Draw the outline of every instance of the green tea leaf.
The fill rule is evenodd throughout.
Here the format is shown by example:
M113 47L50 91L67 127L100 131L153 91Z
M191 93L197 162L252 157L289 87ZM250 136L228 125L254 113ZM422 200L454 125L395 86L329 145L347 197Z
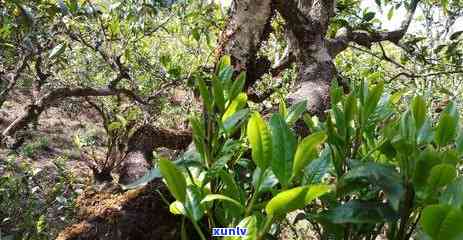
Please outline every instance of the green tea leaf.
M229 105L226 110L222 117L222 121L224 122L238 111L244 107L247 103L247 95L244 93L240 93Z
M216 200L220 200L229 202L237 206L243 210L244 210L244 207L237 201L229 197L219 194L210 194L201 200L201 204L207 203L208 202L212 202Z
M229 91L231 88L232 81L232 77L234 72L233 68L230 66L226 66L224 69L219 72L218 78L221 82L226 90Z
M461 209L453 207L446 205L441 204L439 205L432 205L425 207L423 211L420 219L420 223L424 232L428 234L434 240L459 240L463 235L463 212Z
M230 90L229 91L229 100L232 100L236 98L243 90L246 80L246 72L241 72L235 80L232 85Z
M463 154L463 128L460 128L458 135L455 141L456 148L457 152L461 155Z
M416 128L417 130L421 128L423 125L426 119L426 114L427 108L426 103L422 97L421 96L417 96L412 100L411 107L412 112L415 122Z
M434 191L436 187L443 187L448 184L452 182L455 179L456 175L456 168L452 165L444 163L443 164L439 164L435 166L431 169L430 174L428 179L428 183L431 187L431 190Z
M165 180L168 188L171 193L175 198L177 200L183 203L185 202L186 196L186 181L184 176L180 170L169 160L165 159L160 159L159 162L159 166L161 173Z
M414 183L416 187L425 187L431 170L434 166L439 164L441 162L439 154L434 150L430 148L427 148L419 154L417 158L416 165L413 178L413 183Z
M452 142L455 138L458 130L458 118L459 120L458 114L455 103L450 102L446 109L442 114L435 132L435 139L436 143L440 146L445 146Z
M331 152L329 148L325 148L322 152L320 157L310 162L306 168L304 169L304 173L305 183L310 184L316 184L321 183L323 178L328 171L330 170L331 164Z
M272 145L271 136L266 123L262 118L259 113L255 112L251 116L248 122L247 129L247 134L250 144L252 152L252 158L255 163L260 169L264 170L268 167L270 162L272 158Z
M297 147L296 153L295 153L293 166L292 173L292 178L297 176L310 162L312 160L318 157L318 148L327 138L326 132L318 132L310 135L302 140L300 144Z
M377 223L392 222L397 221L398 217L397 213L392 209L390 205L384 203L376 202L370 202L357 200L353 200L344 204L340 204L337 206L322 213L321 214L321 218L335 224L343 224L352 223L356 224L371 223Z
M253 215L248 217L247 217L240 221L240 222L236 227L240 227L243 232L244 230L242 229L247 229L246 234L243 236L228 237L224 237L224 240L256 240L257 238L258 233L257 222L257 217Z
M195 221L200 221L204 214L204 210L202 205L201 204L201 199L203 198L201 190L198 186L194 185L191 185L187 187L186 194L186 199L184 203L184 206L189 218L190 218Z
M348 124L352 121L353 121L357 111L357 100L354 94L352 92L346 99L344 106L344 111L345 115L344 120L346 124ZM348 127L347 125L346 127Z
M225 69L227 67L231 66L231 57L229 55L226 55L222 56L220 60L218 65L217 66L217 73L219 73Z
M248 110L250 109L243 109L236 112L225 120L223 123L225 131L229 134L233 134L236 129L243 123L248 116L250 111Z
M400 175L396 171L394 168L383 165L376 163L366 163L354 168L349 171L343 176L339 182L338 187L338 191L342 192L346 191L347 192L353 191L352 185L356 184L360 184L367 185L372 184L378 186L383 190L391 205L395 210L398 210L400 201L405 191L402 184Z
M261 176L261 169L257 167L254 171L252 178L252 184L255 188L257 190L255 191L260 193L270 191L278 184L278 180L277 178L271 169L267 168Z
M196 149L203 159L204 159L204 154L205 154L204 150L204 146L205 132L204 128L199 119L195 117L191 117L190 119L190 123L192 127L192 135L193 141L195 145Z
M371 114L375 111L384 89L384 82L379 82L368 94L366 98L365 104L363 108L363 116L365 122Z
M186 210L181 202L177 200L177 201L172 202L169 206L169 210L172 214L177 215L182 215L187 216Z
M291 176L294 156L297 144L297 140L295 135L287 125L283 117L278 113L273 115L270 121L270 125L272 136L272 159L271 166L272 170L277 177L279 181L283 186L287 186L288 183Z
M454 181L450 184L447 187L440 197L439 200L440 203L458 207L461 208L463 205L463 177L459 177Z
M279 112L281 115L282 116L286 119L287 118L288 112L286 105L285 99L280 94L279 101Z
M222 83L218 78L214 77L213 76L212 82L212 86L214 101L215 104L221 112L224 112L225 110L225 101L224 92L223 88Z
M219 173L220 178L224 184L225 188L223 192L227 196L239 201L243 206L245 202L245 200L244 194L241 188L239 187L231 174L224 170L221 170Z
M438 145L443 146L444 146L450 143L454 138L456 134L457 121L447 113L444 113L441 117L441 118L437 127L435 135L435 140Z
M298 187L288 190L281 192L271 199L266 206L265 210L268 215L279 217L285 215L285 214L294 210L302 208L309 204L314 200L319 197L325 194L331 190L330 186L326 185L307 185L309 186Z
M301 101L290 107L289 112L288 110L288 115L286 118L286 123L290 126L292 126L302 115L306 110L307 105L307 101Z
M337 81L333 81L333 82L330 89L330 96L331 106L335 106L336 104L342 100L343 92L342 88L338 85Z
M209 91L203 79L199 78L196 79L196 84L199 90L204 104L205 104L206 108L209 112L212 112L213 105L211 95L210 97Z

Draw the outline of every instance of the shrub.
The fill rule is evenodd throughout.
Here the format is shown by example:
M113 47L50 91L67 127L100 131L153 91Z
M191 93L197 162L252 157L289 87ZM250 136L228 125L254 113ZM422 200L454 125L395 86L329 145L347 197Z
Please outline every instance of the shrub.
M0 236L6 239L51 239L55 237L59 230L71 221L74 213L74 200L78 194L72 186L75 182L74 176L66 170L64 163L59 160L54 161L56 169L38 169L28 164L24 163L18 164L13 155L7 160L0 160ZM55 217L59 214L60 218Z
M192 116L191 121L195 148L191 149L176 161L159 160L160 171L176 201L170 204L171 213L182 215L191 220L201 238L205 239L205 227L248 227L248 239L261 239L268 235L273 223L276 227L289 211L304 209L303 219L309 220L322 239L375 239L385 231L388 239L409 239L413 237L437 239L460 239L463 233L461 207L461 178L457 170L463 151L463 133L459 125L459 115L454 103L450 103L441 114L437 123L433 123L424 100L419 96L415 97L406 111L400 112L383 92L382 82L370 88L366 82L357 86L346 96L336 84L331 89L331 108L326 114L324 122L305 113L306 102L301 102L288 109L283 101L280 105L279 112L273 114L267 122L259 113L247 109L247 96L242 91L245 79L243 73L233 80L228 58L223 58L212 79L197 79L197 86L203 100L204 110L201 116ZM308 137L298 139L292 128L301 116L311 133Z

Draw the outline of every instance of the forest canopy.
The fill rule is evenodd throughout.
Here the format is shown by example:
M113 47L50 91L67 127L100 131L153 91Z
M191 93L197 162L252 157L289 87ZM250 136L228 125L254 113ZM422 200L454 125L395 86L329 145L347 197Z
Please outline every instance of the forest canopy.
M463 2L458 0L51 0L0 0L0 239L101 239L211 239L215 228L246 228L244 239L463 239L463 190L462 186L463 128L460 118L463 71Z

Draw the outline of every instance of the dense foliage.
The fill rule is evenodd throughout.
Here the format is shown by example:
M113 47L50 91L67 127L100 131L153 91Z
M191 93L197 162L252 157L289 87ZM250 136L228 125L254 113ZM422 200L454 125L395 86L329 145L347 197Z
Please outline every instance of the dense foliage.
M463 155L463 126L461 122L463 64L463 3L459 0L327 0L322 1L282 0L236 0L232 1L192 0L0 0L0 239L54 239L66 226L78 222L76 198L90 191L129 195L152 183L167 187L172 196L161 196L166 209L181 220L176 237L184 239L209 239L214 227L247 227L247 239L286 239L290 230L292 238L343 239L463 239L463 196L461 162ZM391 20L400 26L389 30Z
M197 80L205 106L202 121L195 117L191 118L195 147L177 161L177 167L168 160L160 160L160 169L171 192L176 199L170 207L172 213L184 215L192 221L202 239L206 239L198 223L204 217L208 218L208 229L223 226L239 226L248 228L248 239L263 239L273 223L279 223L287 213L297 209L304 209L303 217L315 225L319 235L324 239L376 239L385 228L388 239L409 239L413 237L437 239L459 239L462 235L461 191L459 185L461 178L457 170L463 150L463 137L459 120L459 114L454 103L449 103L436 122L432 120L425 102L421 96L414 97L406 111L401 114L393 102L398 100L383 94L384 86L381 82L371 88L366 81L362 83L346 96L337 85L331 88L332 107L324 121L303 114L305 104L297 104L288 110L282 100L278 113L274 113L267 122L256 112L251 113L246 106L246 95L236 90L242 80L236 80L230 85L232 71L224 57L215 75L207 80ZM308 137L298 140L292 127L301 116L311 133ZM244 154L250 147L251 157ZM320 202L313 202L318 197Z

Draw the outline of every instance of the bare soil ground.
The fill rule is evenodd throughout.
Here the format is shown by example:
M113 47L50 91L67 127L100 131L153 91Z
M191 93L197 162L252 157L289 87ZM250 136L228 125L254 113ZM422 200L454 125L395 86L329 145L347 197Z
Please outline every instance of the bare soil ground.
M158 239L163 240L178 239L181 219L171 214L166 204L161 198L160 193L170 201L170 195L162 183L156 182L150 184L139 190L122 192L118 185L112 184L96 186L91 180L91 171L85 162L81 161L79 152L73 142L73 136L77 134L90 134L102 138L97 140L97 150L103 151L102 145L105 134L97 113L86 108L78 107L83 105L66 101L50 108L42 114L37 125L32 127L26 131L19 133L17 137L25 140L22 146L15 150L0 148L0 160L13 157L18 164L26 163L39 172L37 176L40 185L52 188L58 181L58 170L54 160L59 159L65 162L65 169L78 178L75 183L79 186L69 186L81 193L75 203L76 212L72 219L62 220L63 213L58 205L51 205L46 211L47 218L53 227L52 235L58 235L58 239L122 239L126 240L135 239ZM24 107L30 103L30 93L17 91L12 93L10 98L0 110L0 129L5 129L8 125L24 112ZM4 174L1 160L0 162L0 175ZM69 221L76 224L69 225Z
M179 239L179 231L181 222L181 218L172 215L169 211L168 206L162 199L160 193L170 201L170 195L164 185L159 181L155 181L138 190L133 190L122 193L114 194L113 190L106 192L103 190L96 190L90 187L76 200L79 207L78 217L81 222L68 227L58 235L58 240L92 239L111 240L146 240L151 239L168 240Z

